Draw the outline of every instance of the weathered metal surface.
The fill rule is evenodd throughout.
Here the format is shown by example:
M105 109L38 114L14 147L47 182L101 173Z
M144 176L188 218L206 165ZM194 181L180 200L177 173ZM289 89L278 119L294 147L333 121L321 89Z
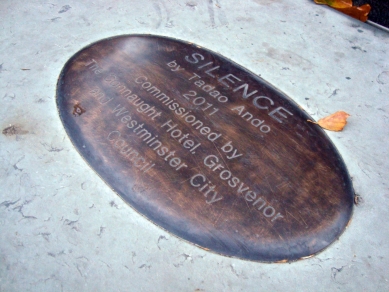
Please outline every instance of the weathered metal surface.
M136 35L117 37L100 41L78 52L65 66L60 76L57 91L57 105L66 130L77 149L95 171L128 203L159 226L195 244L220 254L258 261L291 261L317 253L338 238L350 220L354 196L351 181L341 157L323 131L317 125L307 122L310 117L286 96L257 76L222 56L192 44L161 37Z

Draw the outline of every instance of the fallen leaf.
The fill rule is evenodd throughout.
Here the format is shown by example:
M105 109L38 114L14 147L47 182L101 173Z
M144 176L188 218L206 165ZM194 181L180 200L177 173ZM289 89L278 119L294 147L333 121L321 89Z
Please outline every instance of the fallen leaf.
M366 22L368 18L368 14L370 13L371 7L369 4L365 4L361 6L353 6L352 4L352 0L315 0L313 1L317 4L322 4L327 5L345 14L364 22Z
M326 117L321 119L317 122L314 122L310 120L307 121L310 122L317 124L323 128L332 131L342 131L344 127L347 123L347 119L350 115L347 113L343 111L339 111Z
M358 6L360 7L354 6L347 8L335 8L339 11L352 17L364 22L366 22L368 18L368 14L370 13L371 7L369 4L364 4L366 5Z
M352 7L352 0L315 0L313 1L317 4L322 4L327 5L334 8L345 8Z

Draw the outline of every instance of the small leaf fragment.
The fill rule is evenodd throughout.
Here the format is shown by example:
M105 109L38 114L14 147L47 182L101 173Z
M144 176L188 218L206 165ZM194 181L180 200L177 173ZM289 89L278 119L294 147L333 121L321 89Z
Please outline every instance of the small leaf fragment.
M337 112L319 120L317 124L323 128L332 131L342 131L344 127L347 123L347 119L350 115L347 113L343 111L337 111Z
M345 8L352 7L352 0L315 0L313 1L317 4L322 4L327 5L334 8Z
M370 13L371 7L369 4L365 4L361 6L354 6L353 7L352 0L315 0L313 1L317 4L322 4L327 5L345 14L364 22L366 22L368 18L368 14Z
M368 4L364 4L364 5L357 7L358 6L354 6L346 8L335 8L339 11L350 16L359 20L363 22L366 22L368 18L368 15L371 9L371 6Z

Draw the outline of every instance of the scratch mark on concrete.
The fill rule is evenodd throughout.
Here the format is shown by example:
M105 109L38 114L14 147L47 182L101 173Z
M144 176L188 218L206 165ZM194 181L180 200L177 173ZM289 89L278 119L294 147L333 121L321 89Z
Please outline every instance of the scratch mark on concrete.
M50 20L51 22L55 22L60 19L62 18L60 17L54 17L56 18L51 18Z
M89 259L88 258L84 256L81 256L76 258L80 260L83 259L84 259L89 262Z
M162 236L159 236L157 243L157 245L159 249L160 251L161 249L159 245L160 241L163 240L168 240L166 237L161 235Z
M160 7L158 3L154 1L153 6L157 13L158 17L156 28L157 29L161 26L162 20L162 12Z
M144 268L145 269L150 269L151 267L151 265L148 265L144 264L142 265L137 268L142 269Z
M235 274L239 279L240 277L240 276L234 268L233 265L230 265L230 268L234 275Z
M343 266L340 268L332 267L331 269L332 277L334 280L335 281L336 281L336 277L338 273L342 272L342 270L347 266Z
M18 199L18 200L11 202L13 201L5 201L0 204L0 206L4 206L5 208L9 208L8 207L15 204L20 201L21 198Z
M218 18L221 24L221 25L225 26L223 25L227 25L229 24L226 16L223 9L222 8L219 3L219 0L216 0L216 6L220 8L219 10L218 8Z
M64 5L58 13L64 13L70 10L71 8L71 6L69 5Z
M137 254L135 253L137 252L132 252L132 261L134 264L134 256L135 258Z
M51 233L46 232L44 233L39 233L39 235L40 235L48 242L50 242L50 237Z
M24 206L30 203L31 202L33 201L31 200L25 200L22 204L13 208L13 210L15 210L21 214L23 218L20 220L25 219L36 219L38 218L34 216L24 215L23 210Z
M78 232L80 231L78 223L77 225L75 224L79 221L78 219L74 221L68 220L70 219L65 219L63 223L63 225L65 225L70 226L72 230L74 230Z
M112 207L116 207L114 208L118 209L118 205L116 204L114 200L113 199L110 203L111 208Z
M17 96L13 93L14 94L10 94L6 93L3 97L3 99L10 98L8 99L14 100L16 97Z
M208 3L208 13L210 18L211 24L211 25L214 29L215 25L215 18L213 4L213 0L209 0Z
M110 265L105 262L101 260L99 261L103 263L109 268L111 268Z
M78 271L81 276L82 278L83 276L83 275L78 265L76 263L76 267Z
M52 145L48 145L48 144L44 142L42 143L41 141L41 145L43 145L46 150L50 152L59 152L63 150L63 148L59 148L55 147Z
M328 98L330 98L337 95L337 94L339 90L340 89L335 89L332 93Z
M100 226L100 230L98 236L101 237L104 232L106 227Z
M23 171L23 169L18 167L17 168L17 164L25 158L25 155L22 156L24 157L21 157L14 165L13 163L13 168L16 170Z

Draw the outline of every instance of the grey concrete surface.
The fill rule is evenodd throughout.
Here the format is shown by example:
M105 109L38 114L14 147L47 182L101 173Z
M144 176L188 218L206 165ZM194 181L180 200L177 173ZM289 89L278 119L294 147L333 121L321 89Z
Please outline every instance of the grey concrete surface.
M0 136L0 291L389 291L389 227L387 223L389 200L388 176L389 118L389 33L352 19L326 7L313 4L311 0L207 0L79 1L69 0L37 1L1 0L0 5L0 126L2 130L13 124L12 130ZM355 209L352 222L338 241L316 256L290 264L264 264L229 258L205 251L167 233L140 215L124 202L100 179L75 150L65 132L58 115L55 102L56 81L65 62L80 49L93 42L110 36L134 33L148 33L167 36L193 42L224 55L262 77L287 94L316 119L343 109L352 115L344 132L328 133L342 155L353 179L355 191L364 199Z

